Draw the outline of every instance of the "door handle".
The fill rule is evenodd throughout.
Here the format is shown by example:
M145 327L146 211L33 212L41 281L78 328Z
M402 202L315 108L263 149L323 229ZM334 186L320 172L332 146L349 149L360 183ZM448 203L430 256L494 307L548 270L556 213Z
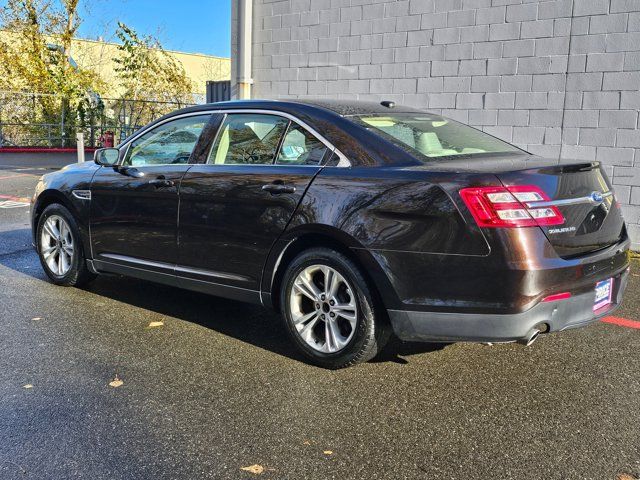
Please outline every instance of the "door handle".
M290 194L295 193L296 189L295 187L286 185L279 183L273 183L271 184L267 184L262 186L262 190L271 193L272 195L283 194Z
M153 179L148 182L149 185L152 185L158 188L161 187L171 187L175 186L175 183L171 180L166 179L164 176L160 176L159 178Z

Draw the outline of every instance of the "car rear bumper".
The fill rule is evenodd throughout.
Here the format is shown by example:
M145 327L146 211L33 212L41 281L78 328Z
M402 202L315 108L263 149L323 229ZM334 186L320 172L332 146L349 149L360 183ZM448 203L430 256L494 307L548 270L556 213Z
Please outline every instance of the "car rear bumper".
M528 339L534 329L543 327L543 331L554 332L587 325L614 311L620 305L627 284L629 269L626 268L613 276L614 280L612 303L595 312L593 310L595 290L585 292L574 295L568 299L549 302L541 302L524 312L508 314L460 313L395 310L388 310L389 317L395 333L400 339L407 341L434 341L508 342Z

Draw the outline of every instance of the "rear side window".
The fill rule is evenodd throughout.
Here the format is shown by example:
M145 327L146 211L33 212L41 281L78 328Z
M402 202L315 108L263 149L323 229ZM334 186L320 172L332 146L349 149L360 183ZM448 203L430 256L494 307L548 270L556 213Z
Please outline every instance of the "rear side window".
M288 120L275 115L253 114L228 114L221 126L208 159L207 164L233 164L237 165L254 164L272 164L276 155L280 142L289 122Z
M359 116L355 118L369 130L386 138L406 149L428 159L443 159L459 156L469 157L500 153L525 153L514 146L466 125L435 115L398 114L394 115Z
M320 165L328 149L323 143L298 124L291 122L283 141L276 163L280 165Z

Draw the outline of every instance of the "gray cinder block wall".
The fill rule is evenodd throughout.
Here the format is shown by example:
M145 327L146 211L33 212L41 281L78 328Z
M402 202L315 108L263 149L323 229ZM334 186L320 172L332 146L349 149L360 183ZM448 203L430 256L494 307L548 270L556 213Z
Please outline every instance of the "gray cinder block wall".
M612 179L636 250L640 248L640 134L638 115L640 104L640 0L254 0L253 29L253 98L324 97L375 100L386 99L427 109L473 125L539 155L602 161ZM237 2L233 2L232 53L237 47L235 33Z

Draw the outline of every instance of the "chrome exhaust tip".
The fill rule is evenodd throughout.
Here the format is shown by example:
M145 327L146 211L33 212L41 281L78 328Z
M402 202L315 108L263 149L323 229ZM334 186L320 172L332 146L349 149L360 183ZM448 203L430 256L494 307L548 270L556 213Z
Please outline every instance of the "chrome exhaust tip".
M540 330L536 328L531 331L527 336L517 341L519 343L527 347L533 344L537 339L540 334Z

